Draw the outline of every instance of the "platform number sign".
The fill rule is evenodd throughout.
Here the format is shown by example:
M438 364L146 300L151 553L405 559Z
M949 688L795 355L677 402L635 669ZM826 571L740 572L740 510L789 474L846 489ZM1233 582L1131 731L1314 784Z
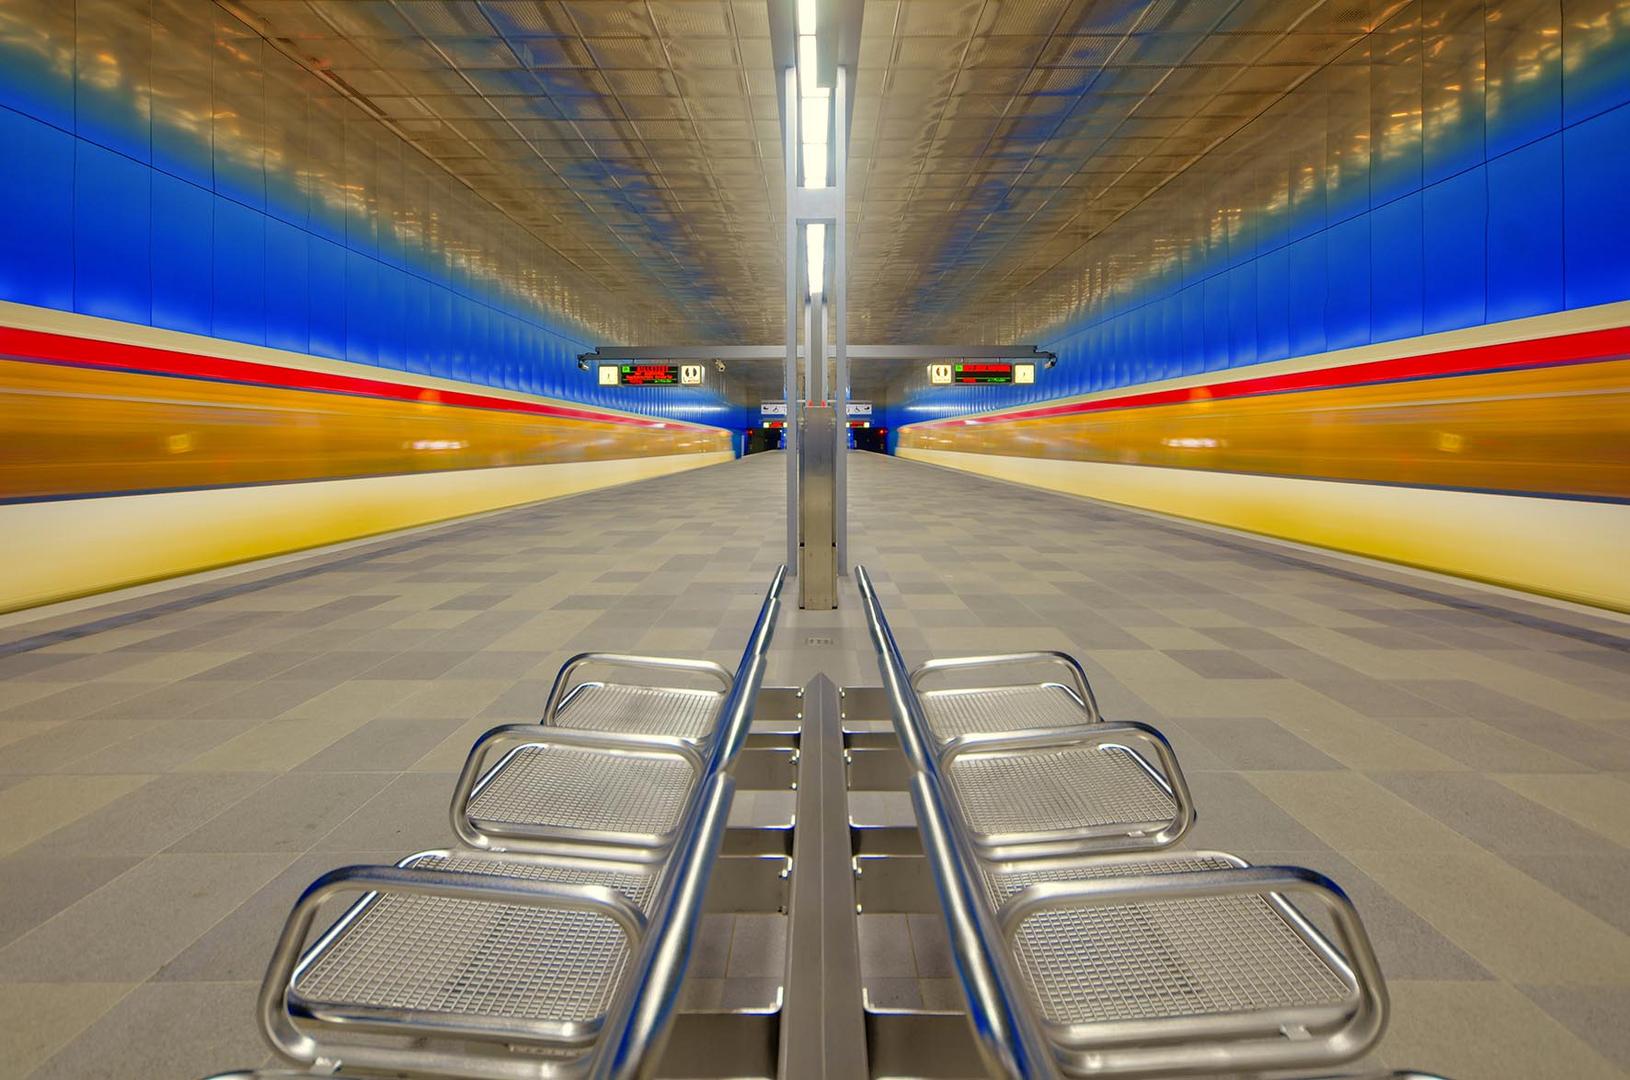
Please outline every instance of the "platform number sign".
M950 385L953 381L953 365L946 363L935 363L927 366L931 385Z
M693 386L700 386L703 381L704 366L699 364L688 364L680 366L680 381L682 385Z

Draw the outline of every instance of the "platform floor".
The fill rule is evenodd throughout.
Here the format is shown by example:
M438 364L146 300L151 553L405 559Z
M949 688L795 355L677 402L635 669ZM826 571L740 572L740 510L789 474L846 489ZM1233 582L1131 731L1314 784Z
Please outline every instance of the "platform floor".
M324 869L447 844L446 797L470 741L493 724L535 719L554 670L569 653L593 647L735 658L782 545L781 455L765 455L695 473L552 502L0 632L0 1078L187 1077L268 1059L253 1022L253 997L276 929L298 889ZM1395 1018L1381 1060L1469 1080L1630 1074L1630 639L1622 625L1401 573L1388 573L1079 500L877 456L851 455L853 554L873 570L906 656L1056 647L1083 657L1108 716L1157 723L1175 742L1202 814L1192 844L1324 870L1354 894L1391 981ZM843 684L879 681L849 582L840 612L788 612L776 639L770 682L799 683L821 670ZM904 1002L955 997L935 919L867 918L863 962L874 997ZM723 1001L773 981L782 954L764 921L710 921L693 969L699 992ZM774 815L748 797L740 813Z

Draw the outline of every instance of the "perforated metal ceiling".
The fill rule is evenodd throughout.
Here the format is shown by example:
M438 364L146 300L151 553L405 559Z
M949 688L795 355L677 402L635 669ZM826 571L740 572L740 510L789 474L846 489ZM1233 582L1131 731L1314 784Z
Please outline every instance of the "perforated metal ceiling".
M1072 316L1102 270L1083 245L1401 7L1405 0L871 0L865 5L851 147L851 341L1027 341ZM649 341L775 341L783 325L783 187L767 0L594 0L587 2L384 0L234 0L269 36L342 83L418 146L581 271L579 304L636 308L635 331Z

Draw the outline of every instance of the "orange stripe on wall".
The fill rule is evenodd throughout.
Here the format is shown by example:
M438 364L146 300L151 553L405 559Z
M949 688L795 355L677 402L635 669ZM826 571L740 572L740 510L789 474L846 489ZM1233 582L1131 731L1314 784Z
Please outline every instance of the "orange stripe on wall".
M0 359L0 427L7 435L0 453L0 499L13 500L591 461L731 451L730 434L720 429L656 420L638 424L443 404Z
M900 448L1397 484L1619 500L1630 499L1630 360L1611 361L1286 393L1015 419L980 417L978 422L917 425L901 430Z

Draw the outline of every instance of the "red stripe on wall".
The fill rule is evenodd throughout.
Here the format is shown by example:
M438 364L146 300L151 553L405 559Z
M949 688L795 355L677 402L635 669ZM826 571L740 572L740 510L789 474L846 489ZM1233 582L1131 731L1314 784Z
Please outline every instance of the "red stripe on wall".
M914 426L931 427L946 424L990 423L1178 403L1350 386L1501 370L1591 362L1630 356L1630 326L1439 352L1308 371L1119 396L1111 398L923 422Z
M412 386L379 380L73 336L0 326L0 353L19 359L274 386L289 389L322 391L587 420L640 427L663 428L677 425L696 426L683 421L639 418L585 409L516 400L475 393Z

